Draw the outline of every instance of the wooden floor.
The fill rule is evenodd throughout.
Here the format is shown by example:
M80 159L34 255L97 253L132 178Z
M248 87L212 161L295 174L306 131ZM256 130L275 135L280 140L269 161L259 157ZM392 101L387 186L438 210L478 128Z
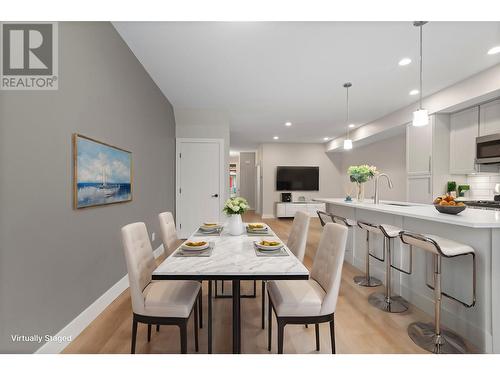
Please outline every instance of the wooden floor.
M345 262L343 269L342 282L335 316L337 353L425 353L411 341L406 332L409 323L419 320L431 322L432 318L412 305L407 312L400 314L392 314L383 312L371 306L367 301L368 295L375 291L382 291L384 287L370 288L359 287L353 283L352 278L361 272ZM129 353L131 338L131 301L128 289L123 293L65 349L63 353ZM260 328L260 280L257 284L257 299L242 299L242 353L267 353L267 331ZM151 342L147 343L147 326L139 324L136 353L180 353L180 341L178 327L164 325L159 333L153 331ZM214 353L232 353L232 305L230 299L215 299L213 305ZM314 326L305 327L296 325L285 327L284 353L315 353L315 343ZM321 227L318 219L312 219L308 239L305 263L310 268L321 232ZM284 219L263 220L270 225L280 238L286 241L292 220ZM320 325L321 339L321 353L330 353L329 327L327 323ZM200 353L207 353L207 332L206 325L200 331ZM188 336L188 353L195 353L194 347L193 325L190 321ZM244 221L260 221L261 219L253 213L246 213ZM252 292L252 282L246 280L242 284L243 292ZM207 283L204 282L204 315L206 319L206 301ZM276 353L276 331L273 331L273 349L272 353ZM226 282L226 291L230 291L230 282ZM273 329L277 325L273 321Z

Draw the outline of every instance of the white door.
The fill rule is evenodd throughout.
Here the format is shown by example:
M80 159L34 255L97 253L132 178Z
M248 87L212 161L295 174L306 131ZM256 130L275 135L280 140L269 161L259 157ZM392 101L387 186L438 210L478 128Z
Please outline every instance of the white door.
M223 198L220 192L225 191L224 182L224 149L223 140L183 139L177 139L177 186L176 219L179 238L186 238L204 222L220 222Z
M408 174L424 174L431 173L432 137L432 125L431 124L421 127L416 127L409 125L407 128L407 144L408 166Z

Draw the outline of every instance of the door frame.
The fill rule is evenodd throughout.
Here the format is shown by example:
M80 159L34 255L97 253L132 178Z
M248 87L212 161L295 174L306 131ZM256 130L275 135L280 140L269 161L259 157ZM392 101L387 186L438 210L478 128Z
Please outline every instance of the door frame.
M219 184L219 221L222 216L222 210L224 205L226 193L225 188L226 184L224 183L226 174L225 173L225 162L224 139L218 138L176 138L176 183L175 187L176 191L175 213L176 223L176 227L179 237L183 239L183 232L180 227L180 221L179 217L181 212L180 201L181 165L180 161L181 157L180 147L182 143L214 143L219 144L219 169L220 173Z

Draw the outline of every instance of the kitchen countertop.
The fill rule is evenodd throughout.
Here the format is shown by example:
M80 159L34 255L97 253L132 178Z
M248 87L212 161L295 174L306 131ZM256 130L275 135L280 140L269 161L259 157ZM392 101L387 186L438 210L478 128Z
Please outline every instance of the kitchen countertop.
M457 215L452 215L440 213L431 205L404 202L388 201L380 201L379 205L374 204L372 200L366 200L361 203L353 201L348 203L342 198L315 198L314 201L373 211L384 213L438 222L454 225L476 228L500 228L500 211L486 210L468 208ZM390 205L393 204L403 204L408 206Z

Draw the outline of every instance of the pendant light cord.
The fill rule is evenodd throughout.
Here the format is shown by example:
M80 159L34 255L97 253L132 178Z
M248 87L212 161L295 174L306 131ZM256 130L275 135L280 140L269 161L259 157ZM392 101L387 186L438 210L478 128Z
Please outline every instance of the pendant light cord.
M348 125L347 134L347 139L349 139L349 86L346 87L347 93L346 98L347 116L347 127Z
M422 91L423 83L422 85L423 65L423 56L422 58L423 52L423 47L422 49L423 41L422 43L423 37L423 25L420 25L420 72L420 87L419 106L420 111L422 108Z

